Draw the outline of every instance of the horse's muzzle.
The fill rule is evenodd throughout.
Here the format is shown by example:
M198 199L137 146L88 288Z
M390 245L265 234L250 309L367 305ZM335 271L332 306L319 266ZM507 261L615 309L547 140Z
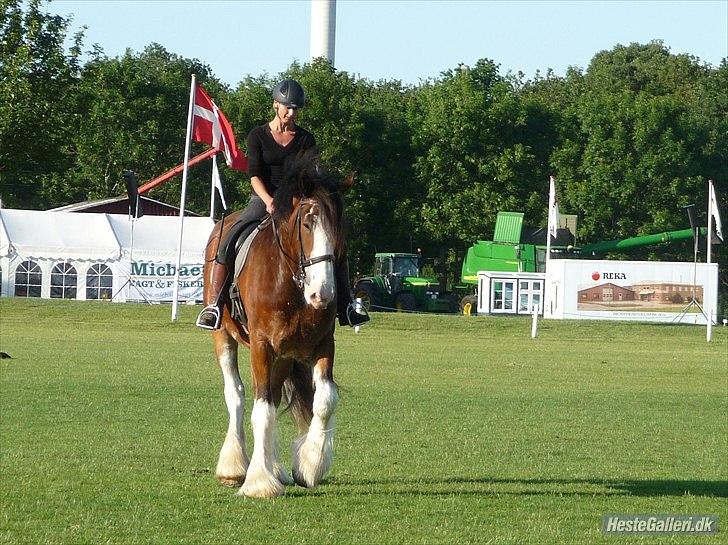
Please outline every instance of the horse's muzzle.
M320 291L314 291L307 295L307 303L311 305L314 309L321 310L326 309L333 299L333 296L329 296L325 295Z

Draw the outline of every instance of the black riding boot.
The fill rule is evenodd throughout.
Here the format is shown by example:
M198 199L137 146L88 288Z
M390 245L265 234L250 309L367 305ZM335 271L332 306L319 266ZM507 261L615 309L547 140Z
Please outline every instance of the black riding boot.
M370 319L365 310L361 314L355 306L351 296L351 292L349 286L349 276L348 261L343 258L336 266L337 302L337 313L340 325L353 327L368 322Z
M210 274L211 278L209 289L205 294L204 302L206 305L202 310L197 318L196 325L201 328L215 330L220 328L222 313L223 299L222 294L227 282L228 272L226 266L214 260L212 270Z

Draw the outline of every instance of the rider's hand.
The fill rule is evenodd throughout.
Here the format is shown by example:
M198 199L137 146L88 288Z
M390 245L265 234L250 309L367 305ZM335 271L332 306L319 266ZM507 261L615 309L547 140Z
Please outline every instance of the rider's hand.
M272 215L275 209L273 201L273 199L272 199L267 203L266 204L266 211L270 214Z

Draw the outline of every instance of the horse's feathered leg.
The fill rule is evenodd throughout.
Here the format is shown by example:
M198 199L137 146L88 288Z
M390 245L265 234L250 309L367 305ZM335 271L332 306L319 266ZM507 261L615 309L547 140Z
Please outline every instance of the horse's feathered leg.
M334 412L338 399L338 389L333 380L334 343L332 336L326 343L323 353L316 362L313 373L315 388L313 404L313 416L307 433L294 442L292 455L293 477L297 484L307 487L313 487L319 484L321 480L330 468L333 460L333 444L335 423Z
M286 379L283 387L289 404L289 408L293 420L299 432L304 433L307 431L313 416L312 410L314 397L312 368L308 365L301 362L295 361L292 366L289 375Z
M276 410L271 387L271 368L274 356L268 343L259 339L251 340L251 364L255 393L255 398L251 415L251 421L254 440L254 447L245 481L238 494L254 497L274 497L285 493L285 488L276 474Z
M295 364L294 360L289 358L278 358L275 362L271 374L271 387L274 407L279 408L283 395L283 390L284 384L291 373L291 370ZM294 481L289 473L280 461L279 454L279 446L277 437L274 437L274 441L273 472L281 483L285 485L293 485Z
M221 449L216 470L216 476L223 485L230 486L238 486L243 483L249 463L245 448L245 433L242 425L244 414L244 387L240 377L237 359L238 343L224 330L217 330L213 334L216 356L222 372L224 383L224 396L229 415L229 424L225 440Z

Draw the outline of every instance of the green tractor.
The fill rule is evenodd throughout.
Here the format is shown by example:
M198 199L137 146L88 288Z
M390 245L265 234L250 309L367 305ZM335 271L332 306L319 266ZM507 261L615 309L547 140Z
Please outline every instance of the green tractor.
M374 275L358 279L353 288L354 297L361 299L364 306L369 310L421 311L449 313L458 311L458 296L441 289L441 284L436 278L429 278L421 276L421 258L420 254L404 253L375 253Z

